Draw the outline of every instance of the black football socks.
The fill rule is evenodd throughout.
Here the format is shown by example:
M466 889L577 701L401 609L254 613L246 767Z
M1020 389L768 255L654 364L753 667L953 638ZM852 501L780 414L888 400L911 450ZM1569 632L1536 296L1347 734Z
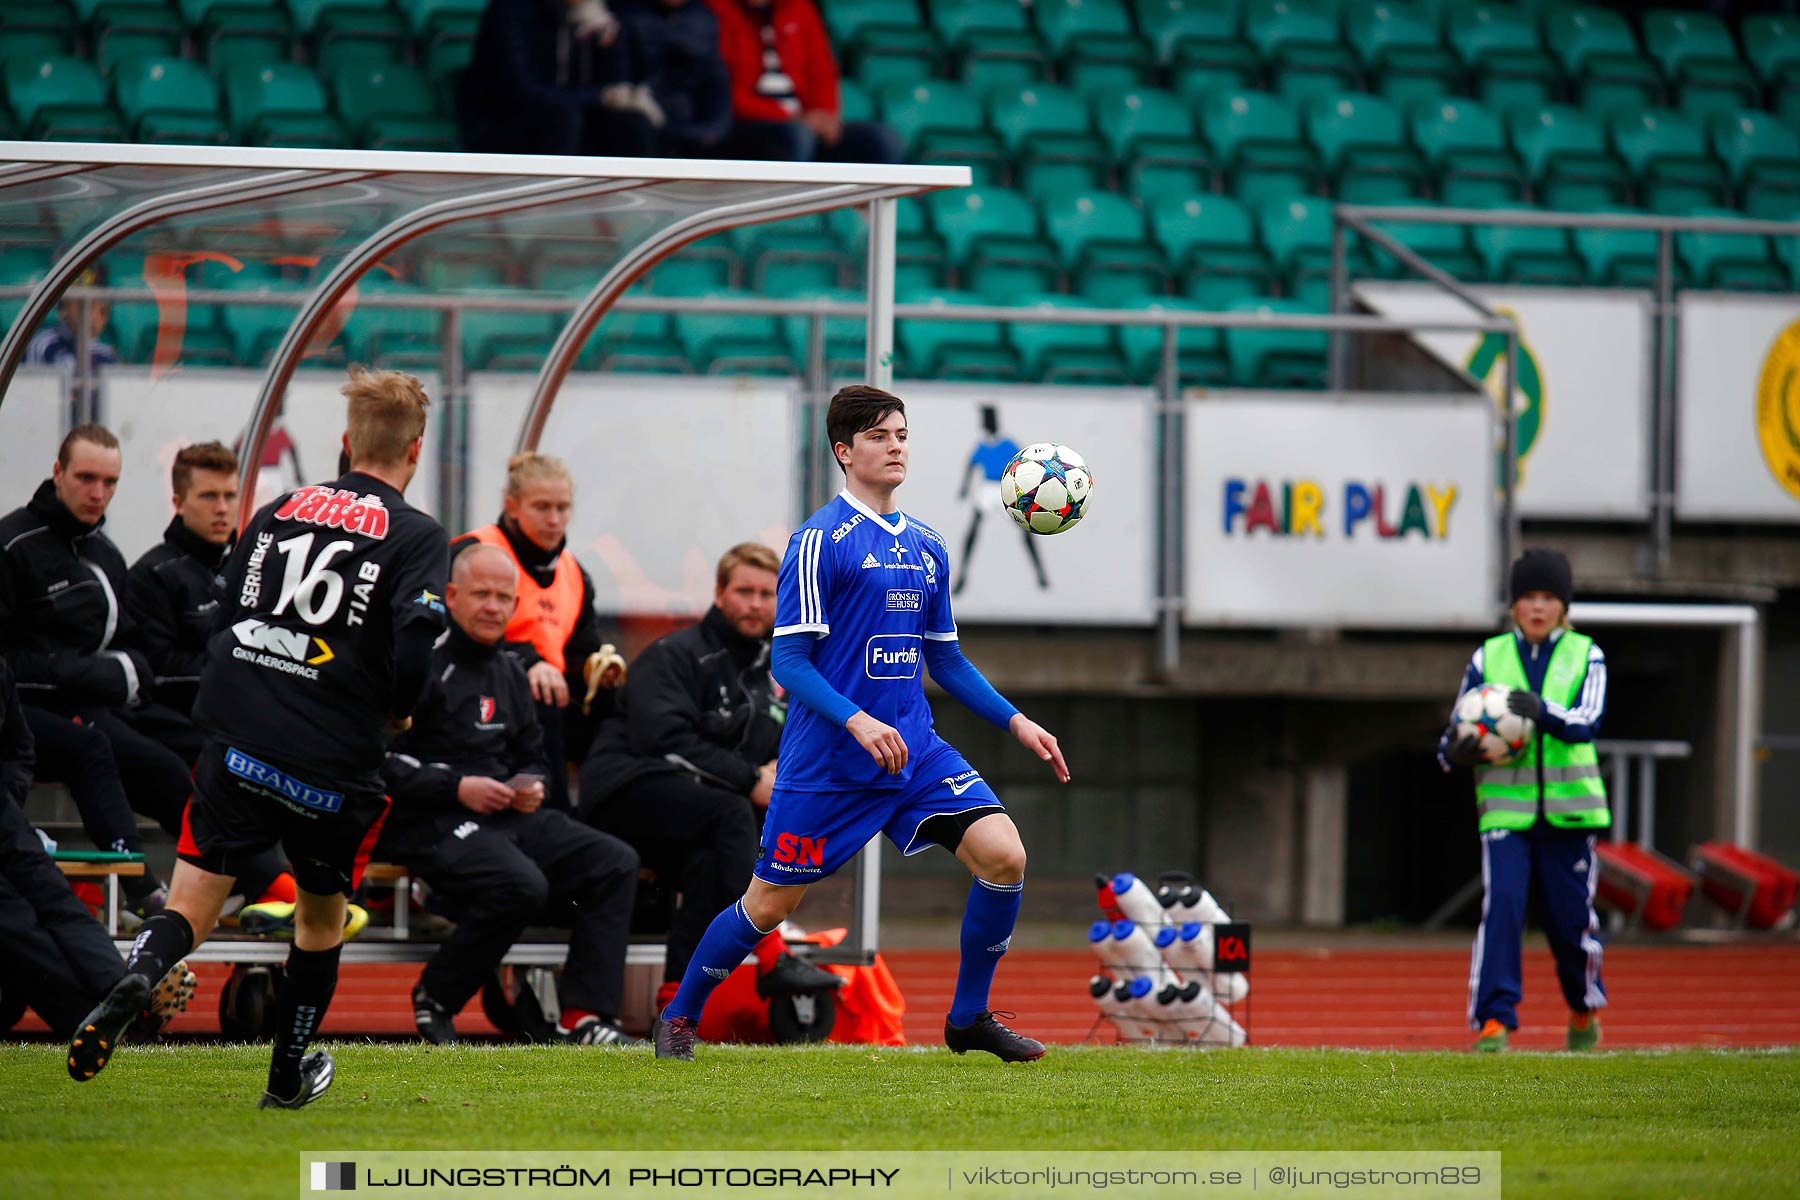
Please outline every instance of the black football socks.
M146 920L133 942L126 966L126 973L143 975L153 985L162 979L173 965L185 957L193 948L194 940L192 926L181 913L167 908Z
M292 1098L301 1088L301 1063L330 1003L336 987L342 943L327 950L309 951L294 945L289 951L285 979L279 997L274 1035L275 1039L267 1091L278 1098Z

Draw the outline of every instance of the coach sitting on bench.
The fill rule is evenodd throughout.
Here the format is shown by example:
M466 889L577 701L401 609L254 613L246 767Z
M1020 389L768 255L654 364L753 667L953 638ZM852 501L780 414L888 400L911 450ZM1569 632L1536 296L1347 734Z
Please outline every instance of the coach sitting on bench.
M567 922L572 930L567 962L560 984L559 1038L578 1045L615 1045L633 1041L617 1027L630 922L637 884L638 856L628 845L543 806L546 763L543 738L525 669L499 648L518 599L517 568L505 550L477 543L456 556L444 598L451 625L434 653L431 675L408 730L391 744L383 774L393 803L374 854L412 866L454 909L456 931L428 962L412 995L420 1035L439 1045L456 1041L452 1018L494 973L511 945L534 919Z
M745 542L727 551L716 568L714 603L699 623L657 640L640 653L624 689L621 715L603 723L580 775L582 814L590 823L629 842L682 898L668 936L664 983L656 1012L668 1004L713 914L731 903L748 885L775 776L786 702L777 695L769 664L779 560L767 546ZM843 983L839 977L787 954L778 930L757 947L759 991L764 995L831 989Z

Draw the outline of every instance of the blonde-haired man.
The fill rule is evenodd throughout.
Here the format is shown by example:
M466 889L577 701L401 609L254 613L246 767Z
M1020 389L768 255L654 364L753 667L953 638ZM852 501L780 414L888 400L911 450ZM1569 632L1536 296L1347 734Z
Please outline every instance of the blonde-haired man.
M194 715L209 739L196 767L167 910L146 923L127 962L127 974L83 1023L69 1046L68 1069L76 1080L90 1079L106 1064L124 1027L144 1006L150 984L211 932L242 863L280 842L292 863L298 889L293 945L278 1006L268 1086L258 1107L298 1108L320 1097L332 1081L334 1067L328 1052L307 1052L335 990L347 902L388 808L381 776L388 734L405 727L426 681L433 644L445 629L446 535L436 521L406 503L403 493L419 465L428 399L416 378L352 368L345 388L350 471L340 479L284 494L254 514L221 571L221 593Z

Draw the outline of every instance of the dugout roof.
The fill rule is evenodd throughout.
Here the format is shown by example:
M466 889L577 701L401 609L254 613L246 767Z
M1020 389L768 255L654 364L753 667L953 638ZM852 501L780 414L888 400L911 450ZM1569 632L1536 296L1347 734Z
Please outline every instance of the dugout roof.
M243 456L246 500L288 382L306 349L341 299L383 258L416 243L477 233L507 245L554 246L558 256L591 270L592 281L542 363L518 445L534 446L563 379L601 317L629 285L664 256L694 240L740 226L869 204L870 350L891 346L893 206L878 202L971 182L967 168L255 148L0 142L0 253L35 255L50 264L33 283L0 342L0 403L31 337L67 289L109 254L201 253L258 244L310 265L309 285L266 368Z

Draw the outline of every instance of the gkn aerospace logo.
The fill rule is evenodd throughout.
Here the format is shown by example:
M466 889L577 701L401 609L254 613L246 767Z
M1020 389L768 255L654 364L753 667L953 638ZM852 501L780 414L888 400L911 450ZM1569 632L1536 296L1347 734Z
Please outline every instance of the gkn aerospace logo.
M254 618L247 618L232 625L232 631L240 645L232 648L232 656L242 661L317 681L319 667L333 660L335 655L323 639L302 632L283 629Z

